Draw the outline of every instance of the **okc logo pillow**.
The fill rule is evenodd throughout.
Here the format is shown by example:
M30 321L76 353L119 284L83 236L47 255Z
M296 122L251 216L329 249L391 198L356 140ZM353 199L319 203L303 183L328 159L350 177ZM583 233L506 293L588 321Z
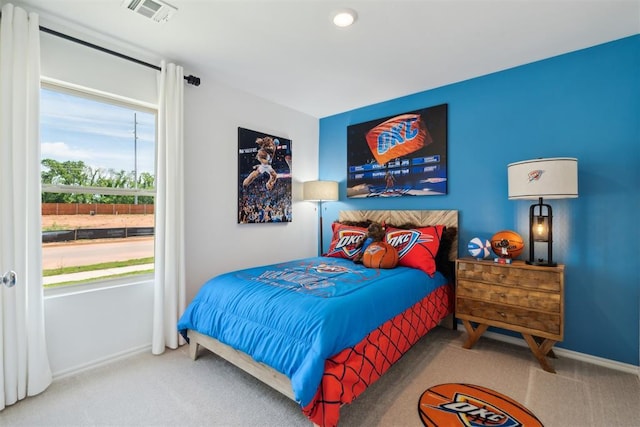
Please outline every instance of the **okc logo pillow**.
M367 229L362 227L344 225L335 221L332 225L333 235L329 250L324 256L352 259L361 251L361 247L357 247L358 243L364 238L367 233Z
M386 237L387 242L396 248L399 258L398 265L420 269L431 276L433 276L436 270L436 263L435 259L440 244L440 240L445 227L441 225L411 229L401 229L390 227L387 228Z

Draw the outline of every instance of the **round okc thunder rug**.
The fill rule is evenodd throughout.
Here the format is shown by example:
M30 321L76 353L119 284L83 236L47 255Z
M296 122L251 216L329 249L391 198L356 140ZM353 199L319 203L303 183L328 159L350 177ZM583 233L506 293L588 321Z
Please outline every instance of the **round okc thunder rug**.
M509 397L490 389L472 384L448 383L434 386L429 388L420 396L418 408L419 414L424 425L428 427L458 426L475 427L495 426L500 427L542 427L543 425L537 417L525 407Z

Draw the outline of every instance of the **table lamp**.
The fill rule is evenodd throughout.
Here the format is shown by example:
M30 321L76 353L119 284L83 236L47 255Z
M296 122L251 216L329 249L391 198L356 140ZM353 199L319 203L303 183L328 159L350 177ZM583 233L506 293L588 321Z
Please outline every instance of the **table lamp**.
M532 205L529 211L529 258L526 262L527 264L552 267L558 265L553 261L552 252L553 233L552 220L552 209L550 205L543 203L543 198L550 199L578 198L577 158L542 158L512 163L508 165L508 200L526 199L539 201ZM547 246L547 259L535 258L534 242L545 242Z
M322 210L322 201L334 201L338 200L339 193L338 190L338 182L334 181L321 181L308 181L303 183L303 200L308 201L315 201L319 202L319 210L320 214L319 219L320 249L320 253L321 255L324 249L323 244L323 233Z

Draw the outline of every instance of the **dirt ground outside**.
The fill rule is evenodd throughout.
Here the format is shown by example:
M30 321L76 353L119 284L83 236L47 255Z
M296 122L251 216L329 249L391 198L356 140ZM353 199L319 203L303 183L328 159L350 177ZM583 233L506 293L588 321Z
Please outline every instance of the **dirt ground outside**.
M102 238L47 242L43 242L42 261L44 271L71 267L84 266L110 262L147 258L154 256L154 236L139 236L124 238ZM127 214L117 215L107 214L85 215L76 215L42 215L42 227L44 231L55 231L85 229L99 229L145 227L154 227L154 214ZM70 276L59 274L45 277L45 283L50 284L73 280ZM103 270L94 270L82 274L89 274L93 279L102 277L106 274ZM137 271L136 268L146 270L150 269L149 265L124 267L129 271Z
M42 215L42 226L43 230L53 229L58 230L69 230L87 228L111 228L134 227L154 227L154 214L124 214L122 215Z

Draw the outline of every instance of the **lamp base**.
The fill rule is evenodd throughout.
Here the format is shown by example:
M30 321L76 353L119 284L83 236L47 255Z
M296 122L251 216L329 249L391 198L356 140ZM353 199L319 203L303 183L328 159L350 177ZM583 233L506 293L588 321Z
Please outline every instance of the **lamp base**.
M540 259L541 260L535 261L525 260L526 264L530 265L546 267L556 267L557 265L557 263L553 262L544 262L544 261Z

